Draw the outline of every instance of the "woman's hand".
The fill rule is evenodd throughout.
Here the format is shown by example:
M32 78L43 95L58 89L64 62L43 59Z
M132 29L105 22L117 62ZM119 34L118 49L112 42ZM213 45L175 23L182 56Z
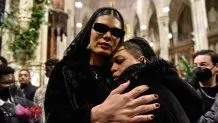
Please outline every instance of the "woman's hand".
M154 94L141 96L139 98L138 96L149 88L145 85L142 85L137 87L126 93L122 94L121 93L128 87L129 83L129 81L125 83L120 85L120 86L113 90L103 103L92 108L91 113L91 119L92 123L112 123L110 122L117 123L134 123L148 121L152 120L155 116L152 114L148 114L144 115L144 113L146 113L150 111L152 111L160 107L160 104L156 103L152 104L146 104L158 98L158 95Z

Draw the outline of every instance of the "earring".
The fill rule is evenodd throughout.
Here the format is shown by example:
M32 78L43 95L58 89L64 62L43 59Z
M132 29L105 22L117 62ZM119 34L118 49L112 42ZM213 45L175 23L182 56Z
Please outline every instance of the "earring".
M86 49L90 49L90 45L89 43Z

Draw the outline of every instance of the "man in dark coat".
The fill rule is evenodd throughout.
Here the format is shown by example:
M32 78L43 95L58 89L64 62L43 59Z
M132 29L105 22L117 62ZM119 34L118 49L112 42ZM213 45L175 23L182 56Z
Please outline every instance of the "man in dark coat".
M31 101L33 101L34 96L37 88L36 86L32 85L31 80L30 71L26 69L21 69L19 72L19 82L21 86L21 88L23 92L24 93L26 98Z

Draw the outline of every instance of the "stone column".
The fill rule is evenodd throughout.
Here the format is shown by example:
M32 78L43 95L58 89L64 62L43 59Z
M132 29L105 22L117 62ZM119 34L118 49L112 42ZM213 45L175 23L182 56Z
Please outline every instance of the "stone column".
M169 21L169 17L167 16L160 16L158 19L159 32L160 38L160 56L166 60L170 59L169 58L169 50L168 52L169 45L169 41L168 37L169 31L168 25Z
M35 1L31 0L20 0L19 5L19 19L20 23L19 21L21 27L25 29L29 28L28 27L28 23L31 17L32 12L31 9L33 6L33 2Z
M39 30L39 35L38 39L39 45L37 47L36 54L40 54L38 55L36 55L36 59L38 63L40 63L41 70L40 75L40 81L41 79L40 83L41 81L40 85L42 85L46 83L48 81L47 78L44 73L44 67L42 67L46 61L47 60L48 42L48 24L42 24ZM45 22L48 22L48 11L47 11L44 18Z
M207 31L208 25L206 11L205 0L191 0L192 19L194 32L193 31L193 35L195 39L195 50L208 49L209 45L208 47Z
M177 46L178 38L178 25L177 21L174 21L171 26L172 32L172 34L173 38L172 36L173 40L173 44L171 45L176 46ZM176 52L174 56L175 62L176 66L179 62L179 58L177 53Z
M11 54L8 48L8 42L13 38L9 36L9 33L11 33L6 30L3 31L7 31L6 32L2 34L2 44L0 45L2 45L1 49L2 47L1 51L1 55L7 58L9 62L12 60L12 52ZM4 13L9 12L10 8L10 6L11 0L6 0L5 3L5 9Z
M67 44L66 44L67 46L71 43L74 38L74 33L75 35L74 31L74 28L77 28L73 26L76 24L74 24L75 22L74 23L75 9L75 0L65 0L65 7L64 11L68 14L67 29Z

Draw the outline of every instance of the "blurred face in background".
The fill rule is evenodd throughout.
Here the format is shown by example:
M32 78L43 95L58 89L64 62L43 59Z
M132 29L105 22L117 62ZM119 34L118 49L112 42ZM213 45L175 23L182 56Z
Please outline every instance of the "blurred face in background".
M2 75L1 79L0 80L0 88L7 88L11 85L15 84L15 79L14 74L9 74L5 75Z
M199 67L206 68L210 69L212 73L212 75L215 75L217 73L218 69L217 65L214 65L213 63L210 55L199 55L195 57L194 60L194 66L195 68Z
M29 72L25 70L21 70L19 73L18 80L19 78L19 83L21 84L25 84L29 83L31 79L30 74Z
M218 64L213 64L212 59L210 55L205 54L203 55L197 55L194 59L194 66L196 71L196 75L199 81L201 82L200 85L203 86L207 85L208 86L215 86L216 84L216 76L218 72Z

